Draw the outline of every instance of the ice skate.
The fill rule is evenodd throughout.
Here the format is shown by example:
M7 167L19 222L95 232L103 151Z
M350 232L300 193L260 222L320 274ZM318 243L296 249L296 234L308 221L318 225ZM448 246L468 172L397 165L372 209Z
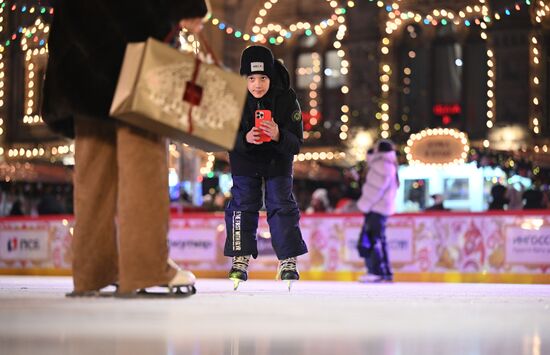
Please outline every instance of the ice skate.
M65 296L70 298L85 297L113 297L116 293L118 290L118 285L117 283L113 283L103 288L98 290L82 291L81 292L73 291L69 293L66 293Z
M358 282L363 283L381 283L386 282L385 277L381 275L377 275L368 273L364 274L363 274L358 277Z
M164 298L164 297L171 298L179 298L191 296L196 293L196 289L194 285L196 281L195 275L190 271L182 269L172 260L168 258L168 263L172 268L176 269L176 274L170 281L168 284L156 286L162 288L166 288L168 292L154 291L150 291L144 288L127 294L117 294L116 297L127 298L143 297Z
M176 274L168 284L160 285L154 288L165 288L167 291L154 290L150 290L146 288L140 289L134 292L123 294L117 294L116 297L127 298L181 298L190 296L196 293L195 283L196 277L192 272L185 270L179 269Z
M293 282L299 280L299 274L297 268L297 257L291 257L280 261L279 268L277 275L277 279L287 282L288 289L290 293Z
M229 273L229 279L233 281L234 290L238 289L240 282L248 281L247 280L248 277L247 272L250 256L234 256L232 260L232 265L231 269Z

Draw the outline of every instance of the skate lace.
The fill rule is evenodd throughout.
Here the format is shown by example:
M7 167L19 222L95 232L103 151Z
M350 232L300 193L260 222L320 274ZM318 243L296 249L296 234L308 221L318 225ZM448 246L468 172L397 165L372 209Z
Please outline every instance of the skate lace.
M234 256L233 259L232 264L232 268L241 271L246 272L249 264L250 256Z
M293 257L282 260L280 263L280 271L296 271L297 269L297 265L296 267L297 262L297 258L296 257Z

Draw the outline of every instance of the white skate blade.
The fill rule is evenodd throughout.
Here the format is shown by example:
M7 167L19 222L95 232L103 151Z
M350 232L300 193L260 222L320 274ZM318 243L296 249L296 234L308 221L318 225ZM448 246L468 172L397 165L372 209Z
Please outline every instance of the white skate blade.
M233 289L235 292L238 288L241 282L243 282L243 280L236 278L230 278L231 281L233 281Z
M166 292L158 291L149 291L146 289L140 289L132 292L120 294L120 293L115 294L115 297L120 298L185 298L193 295L197 292L194 285L190 285L186 286L159 286L167 288Z
M292 285L296 280L286 280L289 293L291 291Z

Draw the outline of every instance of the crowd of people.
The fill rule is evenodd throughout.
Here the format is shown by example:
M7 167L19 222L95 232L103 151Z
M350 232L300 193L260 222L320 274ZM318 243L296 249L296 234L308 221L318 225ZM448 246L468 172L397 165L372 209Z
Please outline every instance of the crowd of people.
M52 214L73 214L73 185L64 183L14 182L0 184L0 216L36 216ZM360 195L360 188L362 184L357 177L348 177L349 173L344 172L342 181L328 184L308 181L296 181L294 185L294 194L301 212L308 214L313 213L353 213L359 211L356 203ZM527 189L518 184L508 185L496 184L490 189L490 193L487 203L487 210L521 210L550 208L550 190L534 185ZM219 191L214 191L203 196L201 205L193 205L190 195L184 193L181 198L173 202L173 212L201 211L216 212L224 211L225 207L230 199L230 194L225 194ZM428 196L426 211L453 211L445 206L445 196L441 192Z
M526 190L523 185L515 186L516 184L505 186L501 184L494 184L490 190L491 200L488 209L491 210L520 210L543 209L550 208L550 191L541 189L540 186L535 185Z
M29 182L4 182L0 184L0 216L35 216L63 214L73 214L73 188L72 184Z

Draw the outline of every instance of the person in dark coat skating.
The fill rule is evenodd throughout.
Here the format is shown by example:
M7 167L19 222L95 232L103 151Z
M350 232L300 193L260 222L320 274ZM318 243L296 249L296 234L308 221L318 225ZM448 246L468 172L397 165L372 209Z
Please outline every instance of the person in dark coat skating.
M240 281L246 281L248 277L247 273L250 257L256 258L258 254L256 236L260 210L265 202L273 247L280 262L276 277L288 282L289 291L292 282L299 279L297 268L297 256L307 253L307 248L303 240L299 225L300 213L292 192L294 155L298 153L303 140L302 116L295 92L291 89L288 71L280 61L274 59L272 52L264 46L251 46L244 50L241 57L240 74L246 75L249 91L234 149L230 153L230 165L233 178L232 197L225 210L225 217L227 233L224 255L232 257L232 267L229 274L236 290ZM264 121L259 128L255 126L255 110L271 110L273 121ZM265 142L259 138L262 133L270 137L270 142Z

